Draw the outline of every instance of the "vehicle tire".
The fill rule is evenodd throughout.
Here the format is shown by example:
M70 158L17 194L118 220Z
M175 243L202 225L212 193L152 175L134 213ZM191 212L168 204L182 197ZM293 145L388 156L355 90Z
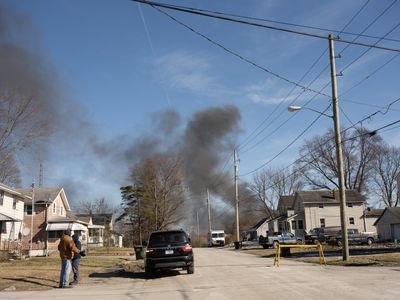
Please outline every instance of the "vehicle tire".
M300 239L298 239L297 242L297 244L303 244L303 241Z
M336 241L337 246L342 247L342 241L340 239Z
M145 268L145 276L146 278L150 278L153 277L154 273L154 270L151 268Z
M187 267L187 274L193 274L194 272L194 265L191 265Z
M373 238L368 238L367 241L367 245L371 246L372 245L374 241Z
M313 239L312 242L312 244L318 244L319 242L319 240L317 239Z
M268 249L268 245L264 245L266 244L262 245L263 249Z
M273 244L273 248L276 249L278 247L279 243L278 241L274 241Z

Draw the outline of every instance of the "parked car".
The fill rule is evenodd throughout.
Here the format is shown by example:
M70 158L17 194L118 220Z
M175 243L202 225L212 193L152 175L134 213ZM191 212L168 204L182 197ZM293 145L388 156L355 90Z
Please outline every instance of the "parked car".
M193 250L188 236L183 230L171 230L169 231L158 231L152 232L149 238L147 249L146 248L144 263L146 276L152 276L156 270L173 269L182 269L187 271L187 274L194 274L194 259Z
M348 240L349 244L365 244L370 245L376 241L378 240L378 235L372 232L361 232L360 233L358 229L347 229L348 235ZM339 230L336 235L332 236L329 241L330 244L339 245L337 246L342 246L342 241L341 230Z
M339 226L331 226L329 227L322 227L314 228L308 232L304 234L304 240L306 244L310 244L325 243L333 236L337 234L341 227Z
M302 242L302 238L300 237L296 237L294 234L285 232L277 232L275 233L266 237L260 236L259 239L259 244L263 246L264 250L270 247L276 248L280 244L301 244Z

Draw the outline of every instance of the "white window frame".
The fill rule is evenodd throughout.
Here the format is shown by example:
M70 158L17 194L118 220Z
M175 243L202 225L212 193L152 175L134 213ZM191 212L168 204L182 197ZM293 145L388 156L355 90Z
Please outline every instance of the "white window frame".
M60 215L63 216L64 210L62 204L60 207Z
M56 212L56 203L53 203L52 213L55 214Z

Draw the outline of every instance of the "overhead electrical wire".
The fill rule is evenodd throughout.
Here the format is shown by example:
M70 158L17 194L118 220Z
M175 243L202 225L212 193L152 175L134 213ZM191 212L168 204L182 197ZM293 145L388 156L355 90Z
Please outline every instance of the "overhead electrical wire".
M267 25L248 21L236 19L198 11L187 9L183 7L179 6L173 6L166 4L149 1L141 0L130 0L132 1L149 5L161 12L165 13L166 15L170 15L158 8L164 8L177 11L213 18L248 25L279 31L300 35L312 37L320 39L329 40L329 37L321 35L298 31L290 29ZM385 50L389 51L400 52L400 49L369 44L365 43L345 40L338 37L334 37L333 39L338 42L342 43L351 44Z
M162 10L161 10L156 7L162 7L164 8L187 12L215 18L222 19L235 22L244 23L250 25L288 32L311 36L319 38L328 39L327 37L310 34L302 32L295 32L295 31L282 28L278 28L270 26L248 22L244 22L240 20L235 20L228 18L222 18L215 16L200 13L192 11L193 12L187 11L179 7L170 7L167 5L162 4L153 2L132 0L133 1L148 4L181 25L204 38L233 55L253 65L258 68L263 70L272 75L288 82L295 85L295 86L321 95L331 97L327 95L305 87L278 74L273 72L247 59L242 56L235 53L219 43L214 41L206 36L195 30L189 26L181 22L172 16ZM365 46L370 48L374 48L387 50L391 51L400 52L400 49L396 49L385 47L375 45L371 45L363 43L352 41L348 41L342 40L335 38L337 41L355 45ZM284 149L283 149L279 155L285 151L291 145L289 145ZM397 0L396 0L391 4L393 5ZM380 38L382 41L388 34L384 38ZM273 161L277 156L272 159ZM256 172L253 171L249 173Z
M379 110L365 117L357 122L351 126L341 131L342 134L352 128L355 128L356 124L361 124L365 121L372 118L374 116L379 113L383 115L387 114L391 106L396 103L400 101L400 97L389 103L386 107L386 111L383 112ZM256 172L264 167L268 164L269 164L269 161L259 167L249 172L239 175L239 177L242 176L242 177ZM400 122L400 121L397 121L385 126L368 132L367 134L372 134L370 133L376 132L385 128L388 127L392 126ZM306 156L307 155L305 155L296 160L291 164L283 169L281 170L284 170L295 164L298 161ZM343 140L342 143L346 142L348 140ZM322 112L324 113L329 107ZM322 114L318 116L318 117L322 116ZM316 121L315 119L313 122ZM274 159L276 158L275 156Z
M263 168L274 160L284 152L290 147L302 136L319 120L322 115L323 114L320 114L294 139L278 153L265 163L253 170L244 174L238 176L245 176L253 173ZM330 105L321 113L324 113L329 109L331 105Z
M170 4L166 4L172 7L184 8L192 11L196 11L210 13L218 15L235 17L239 17L239 18L265 22L290 26L316 30L338 34L353 35L358 35L360 34L342 30L338 30L329 28L324 28L315 26L305 25L288 22L274 20L254 17L235 14L215 11L211 10L197 8L184 6L178 6ZM370 35L362 34L361 37L369 38L374 39L380 39L381 37ZM400 40L391 38L384 38L384 40L395 42L400 42ZM368 4L371 0L367 0L364 5L364 6ZM353 20L354 18L357 16L353 16ZM138 2L143 2L142 0Z

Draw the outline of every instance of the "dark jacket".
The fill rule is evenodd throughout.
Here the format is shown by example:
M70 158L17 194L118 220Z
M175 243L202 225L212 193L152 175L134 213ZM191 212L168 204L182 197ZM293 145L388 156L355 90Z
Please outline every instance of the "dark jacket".
M80 243L79 239L77 239L73 238L73 240L77 249L80 251L82 250L81 247L81 241ZM80 253L74 253L73 260L80 259L81 257Z

